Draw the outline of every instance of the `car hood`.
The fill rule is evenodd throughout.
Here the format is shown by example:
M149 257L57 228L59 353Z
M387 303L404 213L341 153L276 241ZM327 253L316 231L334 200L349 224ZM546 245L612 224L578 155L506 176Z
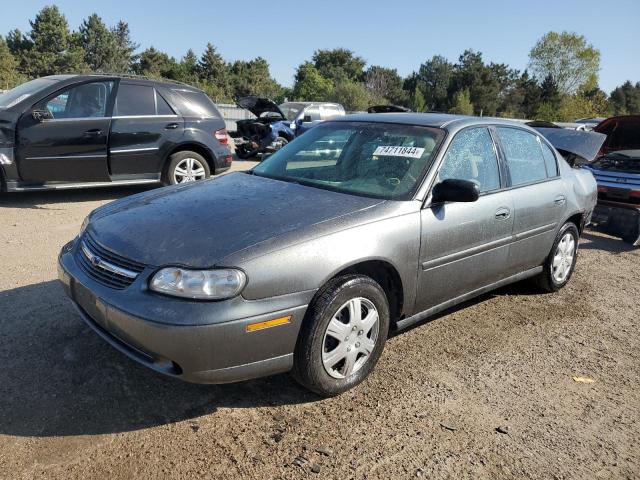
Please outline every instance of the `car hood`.
M236 100L236 104L241 108L245 109L253 113L256 117L260 117L264 113L271 112L279 114L284 119L284 115L276 103L267 98L252 96L247 96L245 97L241 97Z
M560 128L553 128L535 127L557 150L564 154L571 154L590 162L596 159L601 148L606 139L606 135L595 132L589 132Z
M146 192L114 202L96 210L91 216L87 232L102 246L126 258L150 265L180 265L205 268L217 265L219 261L231 254L286 233L353 213L380 203L381 200L339 193L242 173L233 173L217 179Z

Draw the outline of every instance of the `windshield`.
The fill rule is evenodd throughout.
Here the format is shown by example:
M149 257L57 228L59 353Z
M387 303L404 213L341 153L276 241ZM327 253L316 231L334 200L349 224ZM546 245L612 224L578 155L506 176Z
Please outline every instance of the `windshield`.
M290 121L294 121L297 117L304 109L306 106L305 104L295 103L282 103L279 107L286 119Z
M432 162L434 151L444 135L443 130L409 125L361 122L328 122L312 129L281 149L254 168L253 173L257 175L348 193L387 199L409 199L418 187L421 179Z
M629 151L629 153L616 152L608 154L596 161L591 165L600 170L605 170L617 172L623 172L636 174L640 174L640 150L635 151Z
M0 94L0 108L9 108L13 106L37 92L50 85L56 82L56 80L40 78L22 84L4 93Z

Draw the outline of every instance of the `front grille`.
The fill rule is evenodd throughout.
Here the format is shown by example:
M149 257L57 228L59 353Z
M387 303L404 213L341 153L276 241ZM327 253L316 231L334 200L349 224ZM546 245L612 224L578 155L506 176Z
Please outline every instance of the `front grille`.
M134 279L144 270L145 265L125 258L110 251L101 246L89 235L85 233L80 239L80 244L77 250L76 255L79 264L86 273L95 280L100 283L111 288L118 289L124 289L133 283Z

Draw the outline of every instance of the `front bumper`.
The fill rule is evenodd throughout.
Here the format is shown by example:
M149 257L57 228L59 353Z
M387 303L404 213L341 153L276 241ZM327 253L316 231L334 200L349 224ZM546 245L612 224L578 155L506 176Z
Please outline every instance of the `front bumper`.
M75 260L76 245L69 244L61 251L58 261L59 278L84 321L109 344L136 361L158 372L196 383L230 383L289 371L293 364L293 354L300 326L308 304L314 292L305 292L264 300L250 301L239 298L218 302L197 302L162 296L149 291L146 285L150 272L143 272L135 282L124 290L115 290L100 284L86 274ZM290 323L248 333L246 325L291 315Z

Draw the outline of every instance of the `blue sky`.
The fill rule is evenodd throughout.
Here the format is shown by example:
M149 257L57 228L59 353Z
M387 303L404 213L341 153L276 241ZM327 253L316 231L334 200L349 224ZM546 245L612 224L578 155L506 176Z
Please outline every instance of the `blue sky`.
M526 68L529 49L546 31L574 31L585 36L601 53L600 87L608 92L626 80L640 81L640 49L638 39L640 20L640 0L593 1L589 0L488 0L484 1L458 0L423 1L415 0L376 1L352 0L321 0L313 2L281 0L262 1L164 0L147 1L141 0L60 0L54 1L22 0L3 7L0 16L0 33L5 34L15 27L29 31L29 21L43 5L56 3L66 15L72 29L77 29L83 18L96 11L110 26L122 18L129 23L135 40L144 48L154 46L178 58L190 47L199 55L208 41L212 42L227 60L246 59L262 56L269 61L273 75L282 84L291 85L296 66L310 57L315 49L340 47L349 48L372 64L394 67L404 76L415 70L422 61L438 53L454 61L466 47L481 51L487 61L503 62L519 69Z

